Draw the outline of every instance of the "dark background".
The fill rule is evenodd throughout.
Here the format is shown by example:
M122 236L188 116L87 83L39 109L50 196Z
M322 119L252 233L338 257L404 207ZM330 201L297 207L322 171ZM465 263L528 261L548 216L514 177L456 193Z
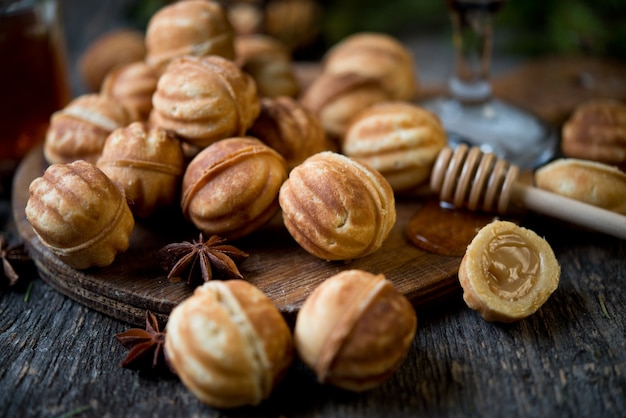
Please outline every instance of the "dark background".
M550 55L569 54L626 59L626 9L626 3L622 0L509 0L495 19L496 41L494 47L497 53L522 59ZM446 66L449 62L446 57L451 55L451 32L444 0L345 0L335 1L325 0L318 2L321 12L317 23L319 31L314 41L294 51L294 57L299 60L317 60L329 47L351 33L362 31L383 31L399 37L418 49L423 45L429 45L429 54L423 64L418 56L418 65L430 65L429 61L443 59ZM73 75L75 93L82 93L82 86L76 84L75 65L78 55L87 48L90 43L105 32L122 26L145 30L150 16L172 0L118 0L103 2L91 2L71 0L61 0L62 15L65 22L70 64ZM220 0L227 6L235 1ZM265 0L266 3L289 0ZM111 16L119 17L112 21Z
M559 53L580 53L626 57L626 4L621 0L509 0L496 20L500 28L505 28L510 38L510 47L518 53L530 54ZM325 0L318 2L323 10L323 17L320 22L321 43L332 44L351 33L364 30L391 32L397 35L434 33L447 30L448 23L444 0L438 0L345 0L335 1ZM163 0L138 0L130 3L125 11L128 21L138 28L145 28L149 16L169 1Z

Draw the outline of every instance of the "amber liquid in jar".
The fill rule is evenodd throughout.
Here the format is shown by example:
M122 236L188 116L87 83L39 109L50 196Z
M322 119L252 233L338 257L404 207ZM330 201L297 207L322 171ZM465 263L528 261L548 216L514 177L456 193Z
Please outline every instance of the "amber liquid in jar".
M65 105L70 97L66 67L64 46L60 27L55 15L56 11L56 1L0 1L0 56L2 60L0 67L0 196L8 193L13 172L26 153L44 138L51 114Z

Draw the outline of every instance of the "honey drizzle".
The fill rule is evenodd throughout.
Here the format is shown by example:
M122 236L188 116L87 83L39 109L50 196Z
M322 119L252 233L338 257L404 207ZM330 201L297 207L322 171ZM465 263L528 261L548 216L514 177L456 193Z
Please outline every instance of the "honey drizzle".
M406 229L407 237L412 244L425 251L445 256L463 257L467 247L478 231L483 227L497 218L491 215L459 209L446 208L434 199L430 199L420 208L410 220Z

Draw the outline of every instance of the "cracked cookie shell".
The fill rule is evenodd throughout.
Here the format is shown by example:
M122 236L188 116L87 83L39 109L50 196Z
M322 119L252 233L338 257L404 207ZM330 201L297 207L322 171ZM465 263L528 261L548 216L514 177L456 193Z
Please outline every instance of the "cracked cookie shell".
M126 200L124 190L113 182L93 164L81 160L66 164L54 164L48 167L43 175L33 180L29 187L29 197L25 210L26 217L44 245L67 264L77 269L106 266L112 263L117 254L127 250L129 243L129 237L134 227L134 219Z
M477 311L486 321L497 321L507 323L521 320L535 313L548 299L558 286L560 275L560 266L550 245L533 231L519 226L509 221L494 221L482 228L468 246L459 268L458 276L463 292L463 299L470 308Z
M367 256L380 248L397 220L393 189L383 176L375 170L343 155L329 151L325 151L310 157L290 172L288 180L282 185L279 195L279 202L282 209L284 223L294 240L309 253L323 260L349 260Z

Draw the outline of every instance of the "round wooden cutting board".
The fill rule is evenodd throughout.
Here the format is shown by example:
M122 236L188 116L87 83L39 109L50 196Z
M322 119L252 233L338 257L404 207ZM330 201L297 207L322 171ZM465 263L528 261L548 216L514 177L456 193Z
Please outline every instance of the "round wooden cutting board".
M122 320L138 325L145 325L145 311L150 310L164 323L172 308L192 293L193 287L184 282L172 283L167 279L167 272L161 269L157 253L161 247L172 242L189 241L198 238L198 231L174 208L172 212L146 221L137 221L128 250L117 257L111 266L77 271L63 263L43 245L34 232L24 213L28 198L28 186L33 179L42 175L47 165L40 147L32 151L23 161L15 175L13 194L13 214L18 231L36 265L43 280L62 293L89 307ZM248 253L249 257L238 265L245 279L260 288L276 305L291 324L306 297L325 279L345 269L361 269L377 274L381 273L418 308L431 306L457 292L459 288L457 276L460 257L447 257L419 250L406 239L405 230L410 219L423 204L419 199L396 201L397 222L381 249L366 257L348 262L329 262L318 259L302 249L291 237L278 216L266 226L249 236L230 243Z

